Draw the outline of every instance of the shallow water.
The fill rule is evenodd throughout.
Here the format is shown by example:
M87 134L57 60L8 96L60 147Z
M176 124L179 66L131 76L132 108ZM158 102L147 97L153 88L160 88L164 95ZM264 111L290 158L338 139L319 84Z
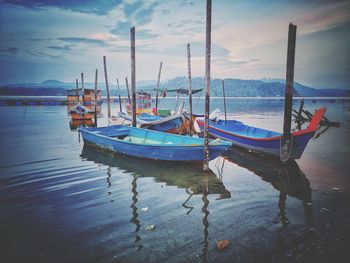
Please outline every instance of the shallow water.
M340 260L341 256L348 255L346 245L349 240L349 206L350 102L319 100L314 103L309 99L304 105L310 112L321 106L327 106L326 118L341 122L341 128L330 128L316 139L311 139L302 159L283 167L273 159L265 158L234 148L223 156L210 162L211 173L205 174L201 173L201 166L195 165L156 162L115 155L84 146L77 131L71 128L65 106L0 107L0 198L1 262L239 262L300 262ZM227 99L228 112L233 112L233 117L246 123L277 131L282 131L283 100L247 100ZM216 250L216 241L223 239L231 241L229 247L222 251ZM160 106L166 108L175 106L175 99L165 99ZM211 108L222 107L222 99L212 99ZM200 113L203 108L203 100L194 103L195 112ZM98 119L98 126L108 123L105 116ZM153 230L145 230L150 224L155 226ZM299 108L297 100L293 108ZM114 104L113 113L119 107Z

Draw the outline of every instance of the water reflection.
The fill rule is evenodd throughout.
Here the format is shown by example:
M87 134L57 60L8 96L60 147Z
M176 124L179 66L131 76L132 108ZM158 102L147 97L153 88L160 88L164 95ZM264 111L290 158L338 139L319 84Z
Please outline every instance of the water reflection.
M204 236L202 252L203 258L203 262L208 262L208 258L209 240L209 222L208 218L209 214L208 205L209 207L209 202L208 197L207 199L208 193L206 192L204 192L202 197L203 205L202 209L203 217L202 222L204 227L203 232L203 236Z
M80 127L96 127L94 121L92 119L86 120L75 120L71 119L69 123L70 130L75 130Z
M270 183L274 188L280 192L278 204L279 210L278 218L283 226L287 226L290 222L286 214L286 201L288 196L292 196L303 202L304 212L307 224L311 224L313 222L312 199L311 195L312 193L309 181L296 162L292 161L286 164L282 165L278 159L266 157L267 156L262 157L257 154L249 152L236 146L229 151L225 153L225 159L249 170L253 172L264 180Z
M169 162L157 162L150 160L126 156L115 153L106 152L103 150L86 145L84 145L82 152L81 157L96 163L101 163L113 167L117 167L125 171L141 177L153 177L156 182L163 182L170 186L175 186L186 189L187 193L190 195L196 195L203 194L205 190L209 194L219 194L219 199L230 198L231 194L225 187L221 180L219 180L214 172L209 172L206 176L206 180L205 187L203 187L202 179L203 175L201 171L201 164L188 164Z
M81 157L85 159L109 166L107 179L108 187L110 187L111 167L116 167L132 174L133 178L132 183L132 201L130 206L132 210L132 217L130 222L135 225L135 241L134 239L135 250L138 251L143 248L141 234L141 225L139 219L139 213L137 204L139 200L139 193L137 190L137 179L141 177L153 177L155 182L163 182L167 185L185 189L185 192L188 197L181 205L187 210L186 214L189 215L194 207L187 204L194 195L202 195L202 199L203 205L201 211L203 215L202 219L203 229L202 255L204 263L208 261L209 241L209 222L208 218L209 214L209 203L208 194L215 194L220 196L216 199L222 199L231 198L231 193L225 187L222 181L217 177L215 173L211 172L203 174L201 171L201 165L187 164L182 164L170 162L156 162L144 159L136 158L113 153L106 152L100 149L84 145Z
M141 241L140 229L141 227L140 222L138 219L138 215L139 215L137 211L138 209L137 204L138 200L137 195L138 195L137 188L137 176L134 175L133 178L131 185L132 183L132 194L133 192L132 199L132 203L130 206L132 209L132 217L130 221L131 223L135 224L136 228L135 229L135 238L134 242L136 250L137 251L138 251L143 248Z

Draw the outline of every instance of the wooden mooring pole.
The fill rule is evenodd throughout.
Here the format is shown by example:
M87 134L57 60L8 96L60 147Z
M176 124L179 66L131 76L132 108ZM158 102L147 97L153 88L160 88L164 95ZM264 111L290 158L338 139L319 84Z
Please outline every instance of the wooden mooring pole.
M81 78L82 92L82 100L84 106L85 103L84 88L84 76L82 72L81 74Z
M189 98L190 116L190 123L189 130L190 134L192 134L193 126L193 116L192 99L192 86L191 69L191 56L190 49L190 45L188 42L187 47L187 52L188 70L189 88Z
M128 99L129 104L131 105L130 91L129 90L128 78L126 76L125 80L126 84L126 87Z
M210 98L210 69L211 47L211 14L212 2L211 0L207 0L206 13L206 41L205 64L205 113L204 136L204 155L203 170L205 171L209 171L209 135L208 131L209 125L209 120Z
M118 95L119 100L119 104L120 112L122 112L122 106L121 102L122 104L121 100L120 91L119 82L118 78L116 79L117 83Z
M108 80L107 69L106 60L106 56L103 56L104 70L105 80L107 95L107 103L108 113L108 117L109 119L111 115L110 104L110 98L109 87Z
M156 90L156 113L154 114L158 115L158 102L159 90L160 78L162 66L162 62L160 62L159 72L158 74L158 78Z
M224 80L222 80L223 97L224 101L224 108L225 120L225 124L227 121L227 117L226 102L225 91Z
M132 126L135 127L136 127L136 84L135 65L135 27L132 27L130 30L131 51L131 81L132 101Z
M98 71L96 68L95 73L94 94L94 123L97 128L97 91L98 75Z
M293 91L294 70L295 60L295 52L296 34L297 26L291 23L289 24L288 43L287 60L286 79L285 100L284 115L283 134L281 144L280 158L282 162L286 162L290 159L291 155L292 143L291 127L292 115Z
M76 91L77 101L79 104L80 99L79 101L79 91L78 80L76 77Z

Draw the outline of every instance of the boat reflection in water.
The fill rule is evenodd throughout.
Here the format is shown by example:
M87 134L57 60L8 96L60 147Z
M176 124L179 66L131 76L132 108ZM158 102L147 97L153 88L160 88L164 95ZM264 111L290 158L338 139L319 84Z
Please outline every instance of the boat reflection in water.
M201 209L203 216L202 221L204 228L204 241L200 242L203 244L203 257L207 259L209 243L209 224L208 217L209 213L208 208L209 204L208 195L213 194L218 195L218 199L222 199L231 198L231 193L225 187L222 181L218 178L214 172L204 173L201 172L201 165L189 164L180 164L173 162L155 162L151 160L137 158L114 153L106 152L101 149L92 147L84 144L81 156L84 159L109 166L107 174L107 179L108 187L110 187L111 167L116 167L125 171L133 174L133 179L131 184L132 192L131 202L132 216L130 222L135 225L135 237L134 244L136 252L142 248L141 232L140 229L141 225L138 218L139 214L139 209L137 205L138 201L137 180L140 177L153 177L155 182L164 182L168 186L174 186L184 189L188 197L181 205L187 210L186 215L190 214L194 207L186 205L193 195L202 195L202 199L203 205Z
M312 200L311 196L312 192L309 181L294 160L287 163L288 164L283 164L277 159L271 157L271 158L254 153L238 147L233 147L224 154L224 158L229 161L247 169L253 172L264 180L270 183L274 188L280 192L278 205L279 209L279 218L283 226L288 225L289 221L285 212L287 196L291 196L301 200L303 204L306 221L307 224L311 224L313 221Z
M82 120L77 120L71 119L69 123L70 130L75 130L80 127L96 127L94 121L92 119Z

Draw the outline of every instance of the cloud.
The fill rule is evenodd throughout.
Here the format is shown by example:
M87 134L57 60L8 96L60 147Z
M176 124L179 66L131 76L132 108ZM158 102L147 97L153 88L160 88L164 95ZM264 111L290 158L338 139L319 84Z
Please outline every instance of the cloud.
M61 56L55 55L51 55L46 53L40 52L35 52L27 50L25 52L28 54L33 55L31 56L43 58L45 57L47 58L56 59L61 58Z
M214 64L227 67L238 67L243 65L252 64L259 61L259 59L241 60L237 60L231 59L227 57L222 57L220 58L213 58L212 60L213 64Z
M86 44L98 46L109 46L109 44L105 41L98 39L91 38L77 37L63 37L61 38L57 38L57 40L60 40L68 43L81 44Z
M143 38L141 39L150 38L154 38L160 35L154 33L149 29L143 28L152 21L152 17L155 11L155 9L159 4L155 2L139 1L133 1L135 2L127 3L123 4L122 9L125 15L126 20L118 22L115 26L111 28L110 32L115 35L119 36L121 38L125 39L129 38L130 28L135 27L140 28L136 32L138 38Z
M47 48L61 51L69 51L71 50L71 46L67 45L65 46L47 46Z
M98 15L105 15L122 3L122 0L107 0L109 1L103 0L68 0L3 0L1 2L9 5L20 6L28 8L35 10L41 10L52 7L83 13L92 13Z
M19 51L18 48L14 47L8 47L4 49L0 49L0 53L5 53L14 55L15 54Z
M134 27L133 26L129 21L124 21L126 22L120 22L113 28L112 28L110 32L113 34L118 36L123 39L128 39L130 36L130 28ZM136 38L139 39L155 38L159 36L159 34L156 34L151 31L152 30L146 29L136 29L135 32Z

